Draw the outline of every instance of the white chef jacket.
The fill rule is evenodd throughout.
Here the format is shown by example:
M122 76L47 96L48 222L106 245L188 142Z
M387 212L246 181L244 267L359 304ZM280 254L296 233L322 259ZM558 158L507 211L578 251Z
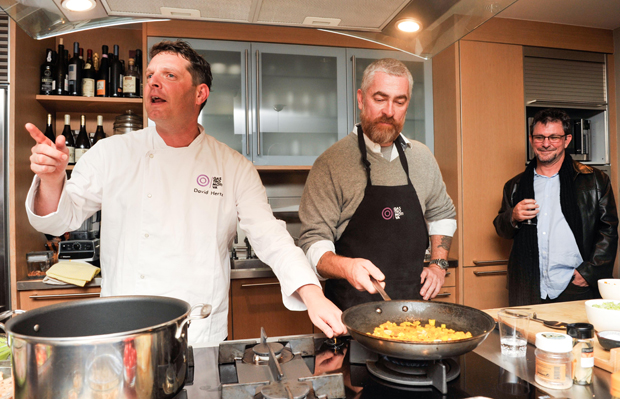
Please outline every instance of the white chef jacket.
M275 219L268 203L264 187L254 166L242 155L204 133L200 125L200 134L188 147L176 148L167 146L154 127L102 140L80 158L64 188L57 211L42 217L33 214L33 200L40 181L36 175L25 202L30 222L38 231L58 236L77 229L85 219L101 209L101 250L102 296L125 295L157 295L179 298L191 304L207 303L213 306L211 316L204 320L192 321L189 331L190 345L224 340L227 336L228 293L230 282L229 248L235 235L237 218L259 258L272 267L281 284L284 305L291 310L306 310L296 290L306 284L320 285L302 250L296 247L283 222Z

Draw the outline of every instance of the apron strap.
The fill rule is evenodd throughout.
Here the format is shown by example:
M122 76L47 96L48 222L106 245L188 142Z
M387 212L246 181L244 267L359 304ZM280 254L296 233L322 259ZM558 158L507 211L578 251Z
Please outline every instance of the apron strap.
M357 126L358 145L361 153L361 158L366 170L367 178L367 185L372 186L370 174L371 170L371 164L367 158L367 151L364 138L362 129L361 124ZM407 176L408 185L412 185L409 175L409 170L407 160L404 151L407 145L401 135L399 134L397 138L394 142L395 147L396 146L401 164Z
M367 158L367 151L364 139L364 134L362 129L361 125L356 125L357 127L358 144L362 157L362 161L365 167L367 175L367 185L372 186L370 175L371 169L370 167L371 165Z
M406 144L404 140L400 134L394 142L394 146L395 145L399 154L399 158L402 166L407 176L409 186L410 185L413 185L412 184L409 177L409 170L408 165L405 154L404 153L404 149L406 148Z

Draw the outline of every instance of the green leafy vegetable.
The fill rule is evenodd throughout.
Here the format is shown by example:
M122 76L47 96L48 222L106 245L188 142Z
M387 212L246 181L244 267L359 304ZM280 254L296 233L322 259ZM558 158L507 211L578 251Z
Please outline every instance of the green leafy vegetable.
M593 307L600 308L608 310L620 310L620 301L619 303L611 302L604 302L600 304L595 304L591 306Z
M0 336L0 360L4 360L8 359L11 353L10 349L7 345L7 341L5 336Z

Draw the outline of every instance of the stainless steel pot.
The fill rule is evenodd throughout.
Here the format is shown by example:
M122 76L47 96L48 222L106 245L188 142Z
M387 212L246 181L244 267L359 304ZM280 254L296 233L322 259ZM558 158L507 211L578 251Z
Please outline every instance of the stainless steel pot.
M455 357L475 349L488 335L494 329L495 321L491 316L477 309L461 305L446 303L413 300L409 301L371 302L355 306L348 309L342 315L343 322L354 339L371 351L398 358L418 360L436 360L449 357ZM373 332L374 328L388 321L397 323L420 320L424 324L429 319L435 319L437 324L445 323L447 327L457 331L471 332L472 338L454 341L432 342L412 342L381 338L367 334Z
M170 398L180 391L186 379L188 353L187 332L190 320L206 318L211 312L211 305L196 305L192 307L186 302L173 298L146 296L126 296L90 299L47 306L14 316L4 325L0 324L7 334L12 353L15 399L30 398L44 399L69 398L99 399L118 398Z

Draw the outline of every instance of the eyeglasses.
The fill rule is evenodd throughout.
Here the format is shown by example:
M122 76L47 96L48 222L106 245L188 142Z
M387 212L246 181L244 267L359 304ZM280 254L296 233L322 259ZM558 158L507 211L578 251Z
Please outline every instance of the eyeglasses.
M550 143L558 143L567 135L553 135L549 136L539 135L532 135L532 140L536 143L543 143L545 139L548 139Z

